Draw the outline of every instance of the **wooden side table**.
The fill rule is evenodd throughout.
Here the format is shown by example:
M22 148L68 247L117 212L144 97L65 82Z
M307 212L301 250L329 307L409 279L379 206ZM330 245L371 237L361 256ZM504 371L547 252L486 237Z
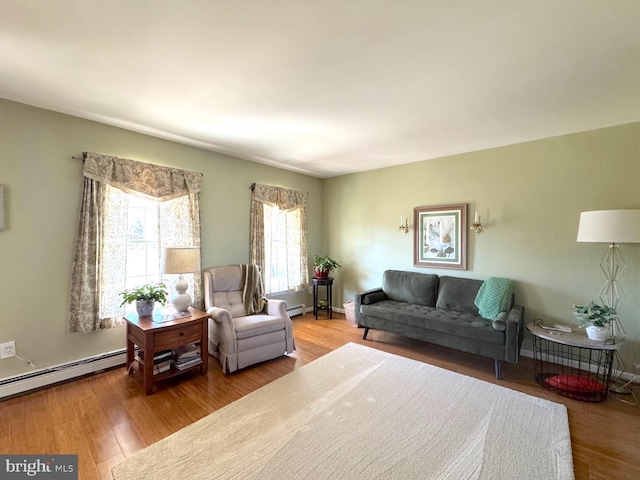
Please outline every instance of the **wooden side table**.
M164 311L154 312L154 316L147 316L139 317L135 312L125 316L126 324L126 343L127 347L126 365L129 373L132 373L134 363L138 363L138 370L142 376L144 389L147 395L151 394L155 382L176 376L199 367L201 374L206 374L208 367L208 314L189 306L190 315L186 317L173 319L170 312ZM199 345L202 363L183 370L179 370L173 366L167 371L153 375L153 360L155 352L182 347L190 344ZM135 344L139 347L143 353L145 361L134 359Z
M537 324L533 323L527 325L527 329L531 332L533 341L534 365L536 381L545 388L558 394L581 401L598 402L606 400L611 378L613 357L615 352L622 345L608 341L597 341L589 339L584 333L549 331Z
M324 278L312 278L313 288L313 310L316 320L318 317L318 311L326 309L328 314L329 318L332 318L332 291L333 277L328 277ZM326 288L327 300L327 307L318 307L318 287L323 284Z

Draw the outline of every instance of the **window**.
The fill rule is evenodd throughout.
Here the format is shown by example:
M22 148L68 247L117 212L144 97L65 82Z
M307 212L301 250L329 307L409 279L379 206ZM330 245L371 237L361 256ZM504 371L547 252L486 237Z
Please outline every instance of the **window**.
M167 285L170 297L176 292L173 287L179 275L160 275L160 255L162 246L193 246L193 240L189 234L183 235L182 232L190 232L190 220L187 214L189 199L187 195L163 202L143 198L106 185L104 230L102 248L103 252L99 280L102 294L100 301L100 318L111 318L122 314L120 293L124 290L149 283L162 281ZM193 274L183 274L189 286L188 293L195 299ZM128 306L132 311L134 306Z
M159 270L160 254L160 222L159 213L161 204L157 201L140 198L106 185L103 251L99 281L101 285L100 318L110 318L122 314L120 294L123 290L149 283L162 281Z
M284 292L303 288L301 266L299 260L302 254L301 243L301 209L285 212L281 211L277 206L272 207L265 205L264 210L265 253L264 280L266 293Z
M151 282L156 282L160 281L159 262L160 255L159 242L160 233L159 231L158 202L151 201L129 196L127 214L128 220L126 241L127 245L125 287L130 288Z
M308 274L306 228L306 216L307 194L293 190L258 184L253 184L252 189L251 212L250 261L262 268L265 293L269 294L302 290L308 286Z

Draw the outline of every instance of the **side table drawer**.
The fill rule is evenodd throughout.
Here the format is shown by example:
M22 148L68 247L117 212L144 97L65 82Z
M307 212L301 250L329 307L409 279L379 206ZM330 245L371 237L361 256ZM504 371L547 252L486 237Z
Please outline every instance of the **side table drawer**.
M202 324L198 322L198 324L177 329L164 332L160 332L154 335L154 348L158 350L158 347L169 347L173 345L182 345L201 340L202 336Z

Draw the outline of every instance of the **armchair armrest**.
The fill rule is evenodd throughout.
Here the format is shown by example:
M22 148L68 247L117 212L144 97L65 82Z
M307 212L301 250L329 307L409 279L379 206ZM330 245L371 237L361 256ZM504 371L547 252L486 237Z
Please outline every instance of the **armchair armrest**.
M212 306L207 309L207 313L211 316L212 319L218 323L232 325L232 317L231 313L227 310L219 307Z
M290 353L295 349L295 343L293 339L293 323L286 311L287 307L287 302L284 300L268 299L267 304L267 315L280 317L284 320L285 328L285 332L287 340L287 352Z
M286 312L287 304L286 300L268 299L266 307L268 316L269 315L282 317L286 317L288 316Z
M381 287L368 290L355 294L355 319L357 324L360 324L361 317L361 313L360 309L361 305L365 303L365 298L370 295L377 294L384 294L384 293Z
M230 312L225 309L213 306L207 309L207 313L210 315L209 334L209 338L216 347L218 345L224 341L225 344L233 347L232 353L237 351L237 341L233 324L233 319ZM217 328L213 328L212 322L218 324Z

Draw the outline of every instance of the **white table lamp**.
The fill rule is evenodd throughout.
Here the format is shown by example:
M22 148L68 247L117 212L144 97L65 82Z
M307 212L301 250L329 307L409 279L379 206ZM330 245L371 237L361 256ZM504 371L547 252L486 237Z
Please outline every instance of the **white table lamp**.
M192 273L200 271L200 249L197 247L172 247L170 248L162 248L160 269L162 274L180 274L179 278L176 284L176 289L178 294L172 302L177 312L185 312L192 303L191 296L186 291L188 287L188 282L184 279L183 274L188 273Z

